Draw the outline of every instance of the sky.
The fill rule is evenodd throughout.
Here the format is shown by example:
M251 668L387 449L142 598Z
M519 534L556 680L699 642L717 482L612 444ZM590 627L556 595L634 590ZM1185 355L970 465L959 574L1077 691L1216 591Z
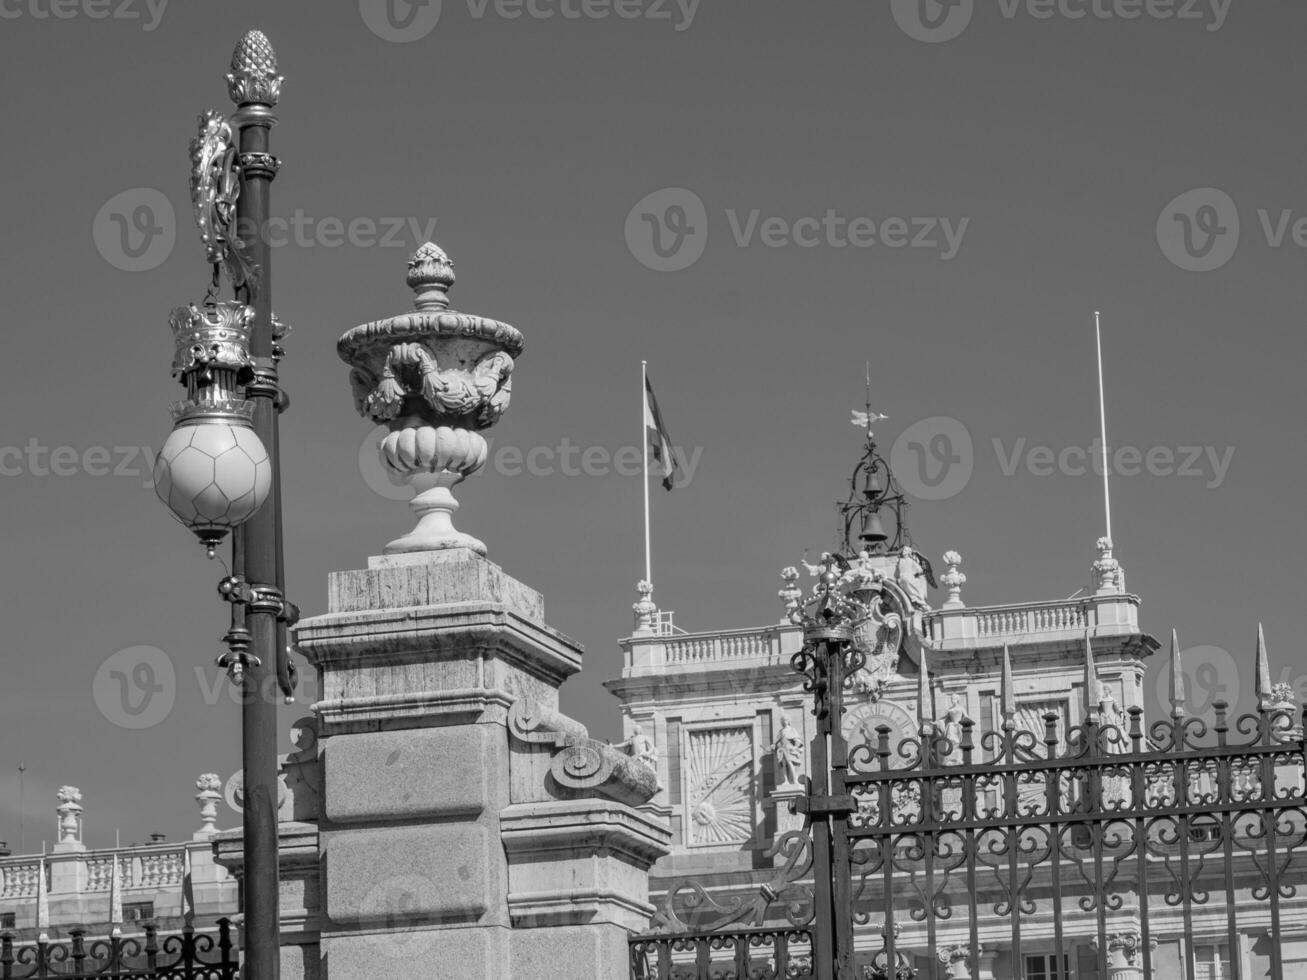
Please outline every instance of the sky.
M585 646L584 670L564 687L561 705L600 738L620 739L618 710L600 684L617 675L643 565L640 482L622 449L641 445L639 363L645 359L669 432L686 457L681 487L651 490L655 600L689 630L769 625L781 616L779 569L828 547L861 437L848 414L863 405L867 361L880 441L912 496L912 538L930 558L960 551L968 605L1064 598L1087 586L1103 519L1101 479L1088 465L1099 429L1092 312L1102 310L1115 548L1153 636L1178 629L1198 702L1222 695L1250 707L1255 626L1264 621L1275 678L1307 691L1307 662L1296 641L1303 531L1302 271L1307 258L1301 58L1307 7L1297 2L1066 0L779 2L775 0L494 0L190 3L137 0L0 0L5 221L0 226L7 318L0 421L5 668L0 678L0 838L33 851L53 839L57 787L81 787L88 845L187 836L198 827L194 778L239 767L239 710L215 666L228 613L214 589L222 572L154 497L148 460L170 431L170 309L203 296L208 272L189 211L186 148L201 109L230 110L223 79L234 43L251 27L271 37L285 81L271 148L284 162L275 185L274 306L293 328L281 374L292 403L282 421L288 591L308 616L325 611L327 573L361 567L413 521L374 463L375 427L356 415L335 340L353 325L409 309L405 259L430 236L454 259L453 307L511 322L526 335L509 411L492 431L491 466L459 487L458 526L488 543L490 559L544 594L547 621ZM118 677L165 689L138 715L123 711ZM285 729L314 700L311 683L283 714Z

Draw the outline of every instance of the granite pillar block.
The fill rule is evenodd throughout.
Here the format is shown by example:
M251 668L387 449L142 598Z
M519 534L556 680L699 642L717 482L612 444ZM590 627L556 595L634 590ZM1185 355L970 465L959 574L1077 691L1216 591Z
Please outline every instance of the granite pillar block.
M398 826L325 832L323 861L326 880L326 912L334 929L410 926L479 921L491 908L495 893L493 872L503 859L497 857L498 844L482 826L460 823L417 826Z
M422 819L459 816L476 817L489 807L499 808L498 798L507 791L492 784L495 774L506 770L508 750L503 730L494 725L462 725L409 731L382 731L332 739L323 754L326 791L325 816L334 824L381 820Z

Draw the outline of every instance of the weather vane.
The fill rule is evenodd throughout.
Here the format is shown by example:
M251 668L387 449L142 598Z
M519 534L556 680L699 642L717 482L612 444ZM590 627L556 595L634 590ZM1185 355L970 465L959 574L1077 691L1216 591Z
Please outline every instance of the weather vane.
M866 437L868 442L872 442L875 438L871 426L881 421L887 420L889 416L871 411L870 361L866 361L866 399L864 411L852 410L852 424L866 430Z

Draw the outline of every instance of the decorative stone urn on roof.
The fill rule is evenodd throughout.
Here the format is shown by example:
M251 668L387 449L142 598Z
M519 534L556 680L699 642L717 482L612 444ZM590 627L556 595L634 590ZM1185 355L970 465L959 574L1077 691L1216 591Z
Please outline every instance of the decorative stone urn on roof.
M390 428L379 449L383 466L396 482L407 482L418 492L410 505L419 520L414 530L385 546L386 555L465 548L483 556L487 550L481 541L452 527L452 516L459 506L450 489L483 466L489 451L481 431L495 424L510 404L512 366L525 345L521 333L506 323L449 309L448 292L455 280L452 263L442 249L428 241L409 260L406 282L416 293L414 310L349 329L337 344L340 357L352 366L350 377L357 409L363 416Z

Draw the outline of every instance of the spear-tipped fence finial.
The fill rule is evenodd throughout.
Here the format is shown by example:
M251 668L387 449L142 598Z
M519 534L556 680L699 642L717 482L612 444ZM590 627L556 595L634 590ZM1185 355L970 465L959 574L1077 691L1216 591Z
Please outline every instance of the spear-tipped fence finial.
M1173 627L1171 638L1170 657L1170 688L1171 714L1173 718L1179 719L1185 716L1186 691L1177 632Z
M1084 665L1085 703L1086 719L1088 723L1097 724L1099 720L1097 681L1097 673L1089 627L1085 630L1085 661Z
M1268 652L1266 645L1263 625L1259 622L1257 635L1255 688L1258 710L1264 711L1273 701Z
M1000 705L1003 718L1003 730L1008 731L1015 730L1015 697L1009 645L1005 643L1003 647L1001 682L1001 701Z
M933 731L934 713L930 704L931 694L928 670L926 649L923 644L920 650L919 659L918 713L919 731L923 737Z

